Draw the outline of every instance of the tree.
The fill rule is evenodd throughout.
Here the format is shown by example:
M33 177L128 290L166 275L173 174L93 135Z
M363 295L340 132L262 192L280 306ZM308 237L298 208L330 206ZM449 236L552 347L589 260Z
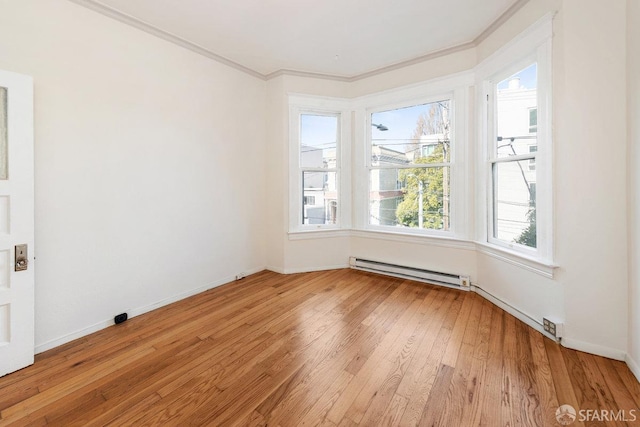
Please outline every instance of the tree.
M411 144L407 151L419 148L421 137L428 135L441 134L448 139L449 129L449 121L448 117L449 101L443 101L441 102L432 103L428 111L420 114L416 122L416 128L415 128L411 138Z
M408 227L419 227L420 220L419 215L420 186L422 186L423 228L434 229L448 228L448 207L445 203L448 196L448 181L446 189L443 184L448 180L448 171L443 167L426 168L422 167L401 169L398 174L398 179L405 183L403 200L398 205L396 209L396 218L398 223ZM412 164L438 163L447 162L449 157L449 126L448 115L449 101L431 103L430 109L419 116L410 143L405 147L409 158L413 158ZM428 135L437 136L437 141L432 141L433 151L427 155L422 155L422 137Z
M527 212L527 218L529 225L522 232L518 237L514 239L514 242L524 245L529 247L536 248L537 241L536 236L536 210L534 206Z
M443 172L444 168L410 168L399 171L399 178L402 182L406 182L403 201L398 206L396 210L396 217L399 223L408 227L419 227L420 182L422 182L423 216L423 228L434 229L443 229ZM444 150L444 144L438 144L433 153L428 156L418 158L415 163L420 164L441 162Z

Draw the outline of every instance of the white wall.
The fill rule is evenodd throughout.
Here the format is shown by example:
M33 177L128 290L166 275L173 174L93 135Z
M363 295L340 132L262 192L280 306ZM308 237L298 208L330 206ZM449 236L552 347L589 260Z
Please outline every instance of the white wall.
M65 0L2 0L0 18L0 68L34 76L35 85L36 253L36 345L40 351L109 324L114 315L126 311L134 315L157 305L233 279L236 274L265 267L266 192L265 173L265 82L103 16Z
M392 263L453 274L457 274L470 276L473 280L477 277L476 268L476 255L472 244L469 249L450 247L445 245L431 244L408 243L380 238L375 238L369 232L367 237L357 236L352 237L351 245L352 255L361 258Z
M626 36L625 2L601 2L597 0L564 0L561 16L561 38L554 43L558 61L554 65L554 147L555 165L556 261L563 269L558 281L565 287L566 345L618 358L624 357L627 345L627 309L628 287L627 263L626 148Z
M629 272L630 278L629 301L629 329L628 362L638 379L640 379L640 2L633 0L627 0L627 97L628 109L627 113L628 127L628 145L629 195L628 199L629 207L628 223L629 227Z
M267 222L270 226L266 227L267 247L267 266L270 270L284 273L285 255L285 238L287 234L288 196L288 144L283 142L288 140L288 119L287 114L288 106L284 88L284 77L280 76L267 82L267 97L266 102L267 120L266 133L268 146L266 151L267 169L266 173L267 193Z

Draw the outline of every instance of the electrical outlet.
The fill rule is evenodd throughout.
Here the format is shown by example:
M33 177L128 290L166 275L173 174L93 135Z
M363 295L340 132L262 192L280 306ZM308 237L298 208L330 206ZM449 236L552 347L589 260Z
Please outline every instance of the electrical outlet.
M470 287L470 277L468 276L461 276L460 279L460 284L461 286L466 288Z
M119 324L125 322L128 318L128 317L127 313L123 313L116 315L114 318L114 322L115 324Z
M555 337L558 338L562 337L562 328L563 324L546 318L543 318L543 328L546 332Z

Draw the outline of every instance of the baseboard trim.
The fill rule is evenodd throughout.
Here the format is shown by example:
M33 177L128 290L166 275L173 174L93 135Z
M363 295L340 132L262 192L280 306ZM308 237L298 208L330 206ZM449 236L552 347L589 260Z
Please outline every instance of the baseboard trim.
M280 267L271 266L268 266L267 265L266 270L274 272L280 274L286 274L284 269Z
M638 364L627 352L625 359L625 361L631 371L639 382L640 382L640 364Z
M543 330L543 325L524 313L507 303L495 296L487 292L476 284L472 284L471 290L490 302L518 319L539 332L548 338L556 342L560 342L560 340L547 332Z
M595 344L569 338L563 338L561 344L567 348L592 354L620 361L626 361L627 357L627 353L623 351Z
M135 317L184 299L228 283L232 282L236 280L235 276L220 279L205 286L196 288L161 300L151 304L141 307L123 310L128 314L129 319ZM106 320L102 321L63 336L35 346L35 354L41 353L72 341L114 325L114 320L111 318ZM246 276L257 273L266 269L266 267L261 267L243 271Z
M113 319L106 320L63 336L46 342L35 346L35 354L39 354L46 351L93 333L103 329L114 324Z
M564 337L562 339L558 339L544 330L541 324L534 319L524 313L474 284L472 290L482 297L488 300L502 309L533 328L545 336L559 343L564 347L574 350L582 351L611 359L625 361L630 360L627 354L623 351L612 348ZM640 370L636 370L634 373L637 377Z
M627 354L623 351L611 348L577 340L565 337L558 339L544 330L542 324L509 304L503 301L474 284L472 290L491 302L549 338L559 343L564 347L604 357L621 361L626 361L628 358ZM638 377L640 376L635 372L640 372L640 369L633 373Z
M335 265L318 267L310 268L285 268L283 274L293 274L311 272L321 271L334 270L340 269L349 268L349 264L348 263Z

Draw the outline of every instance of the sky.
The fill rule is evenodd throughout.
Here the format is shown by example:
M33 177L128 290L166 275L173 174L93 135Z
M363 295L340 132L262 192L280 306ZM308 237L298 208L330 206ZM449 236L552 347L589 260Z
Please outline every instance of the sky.
M372 140L388 140L384 145L389 146L395 142L390 140L404 140L404 142L398 141L400 145L406 144L406 140L411 138L415 130L418 119L420 115L429 111L431 104L424 104L410 107L373 113L371 118L371 122L377 124L382 124L389 129L386 131L380 131L372 126Z
M335 147L337 138L338 120L336 116L325 116L306 114L301 115L300 131L301 145L306 146L311 146L323 148L330 148Z
M511 78L516 77L520 77L520 86L528 89L537 88L537 67L535 63L509 77L498 84L498 89L504 89L508 86L508 82Z

